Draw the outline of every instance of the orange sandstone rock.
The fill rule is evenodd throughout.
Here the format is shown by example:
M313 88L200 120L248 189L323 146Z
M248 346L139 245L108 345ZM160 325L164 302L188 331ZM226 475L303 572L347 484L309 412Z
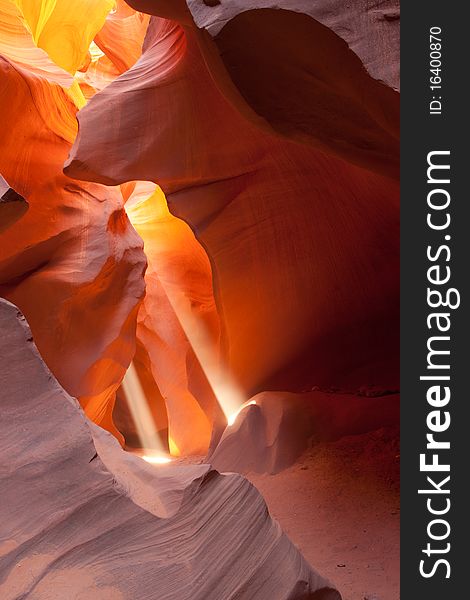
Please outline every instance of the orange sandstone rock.
M26 200L11 188L0 174L0 233L6 229L22 217L28 209L28 204Z
M123 0L119 0L117 4L116 10L109 13L103 26L98 32L94 40L97 45L111 61L114 65L120 74L130 68L139 59L142 52L142 46L149 21L149 15L143 14L132 10Z
M143 272L146 264L141 241L125 215L121 193L118 189L74 181L62 174L62 166L76 133L75 106L62 87L39 75L36 66L32 71L0 57L1 94L0 99L0 171L14 190L28 200L30 210L3 232L0 247L0 295L16 303L27 316L38 346L47 363L64 388L79 399L90 418L117 434L111 419L115 392L134 353L136 316L144 290Z
M68 89L73 83L73 79L70 74L54 63L45 51L36 45L31 31L25 21L24 15L13 0L0 0L0 54L20 67L26 68L31 75L35 75L54 82Z
M131 221L143 240L148 263L146 275L146 295L138 315L137 338L147 351L150 361L152 373L166 404L170 450L174 454L202 454L208 449L217 407L214 395L201 366L201 358L206 369L218 369L220 358L220 324L213 293L211 268L208 257L188 225L170 213L163 193L158 187L152 195L144 194L142 199L136 201L139 189L138 185L134 196L130 197L126 208Z
M171 213L189 223L211 260L216 298L222 323L224 357L232 374L247 394L266 389L303 390L314 384L353 388L366 384L396 388L398 371L398 184L392 179L339 158L330 148L329 155L308 144L299 143L257 127L221 92L203 58L197 32L162 19L152 18L140 61L91 100L79 113L80 131L64 170L70 176L112 185L134 180L154 180L164 190ZM333 112L329 123L344 118Z
M206 0L158 0L132 0L133 7L158 16L173 19L196 32L199 46L207 66L221 93L250 121L270 133L274 132L339 156L354 163L398 179L399 129L399 97L396 91L399 86L399 5L398 0L386 0L372 10L360 0L353 0L346 8L340 0L325 0L313 3L309 0L236 0L228 2L210 2Z

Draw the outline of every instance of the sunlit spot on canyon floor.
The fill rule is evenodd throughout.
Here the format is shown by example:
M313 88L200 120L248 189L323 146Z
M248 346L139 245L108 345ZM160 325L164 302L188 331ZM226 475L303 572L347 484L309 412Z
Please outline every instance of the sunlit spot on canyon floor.
M153 464L166 464L170 462L171 462L171 458L167 457L159 456L143 455L142 457L145 461L150 463Z

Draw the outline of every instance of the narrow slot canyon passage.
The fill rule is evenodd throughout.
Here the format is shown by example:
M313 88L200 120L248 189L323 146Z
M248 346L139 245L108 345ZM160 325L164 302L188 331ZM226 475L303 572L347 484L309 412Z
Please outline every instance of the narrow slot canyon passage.
M244 394L223 362L221 343L221 327L213 290L211 266L204 250L187 224L169 213L164 194L157 185L146 182L137 182L126 203L126 212L131 222L143 240L148 264L145 276L146 293L137 318L137 353L144 358L132 361L117 396L121 400L114 412L123 404L121 414L115 417L120 423L120 431L130 428L130 436L134 435L147 460L157 462L176 456L207 453L214 429L233 422L246 402ZM147 398L142 380L149 380L148 387L153 389L151 399ZM156 396L161 396L157 414L152 414L150 404L157 405ZM126 423L124 417L126 412L133 422ZM161 432L166 432L166 439L162 440Z
M0 0L0 485L0 599L63 600L399 600L399 179L399 3L388 0L373 9L356 0L346 7L336 0L306 1L103 0Z

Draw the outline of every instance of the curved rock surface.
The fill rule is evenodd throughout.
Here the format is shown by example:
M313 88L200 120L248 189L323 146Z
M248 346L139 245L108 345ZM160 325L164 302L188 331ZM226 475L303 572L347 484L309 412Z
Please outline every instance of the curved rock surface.
M132 10L123 0L118 0L115 11L108 14L104 25L95 36L94 40L97 45L111 61L119 73L122 73L130 68L139 59L142 52L142 47L149 20L149 16Z
M356 389L363 384L397 387L398 374L398 183L311 147L263 131L246 118L222 94L204 60L195 28L153 17L150 24L142 56L133 67L100 92L78 114L81 129L65 167L67 175L112 185L134 180L156 181L165 192L171 212L189 223L211 260L216 301L219 309L227 365L249 396L263 389L303 389L317 385Z
M207 465L155 468L122 451L111 436L88 421L75 400L63 390L42 361L23 317L15 306L1 299L0 316L2 366L0 372L0 398L3 434L0 449L2 500L0 507L3 538L0 547L0 593L3 600L27 597L36 600L49 600L78 597L106 600L166 599L191 600L249 599L258 600L340 600L340 595L330 583L313 571L271 518L261 497L254 487L238 474L221 475Z
M11 188L4 178L0 174L0 234L18 220L25 214L28 209L28 204L26 200Z
M120 0L115 4L115 9L109 13L103 26L96 35L88 52L88 58L76 76L84 96L88 99L105 87L136 62L142 53L142 47L149 20L149 15L136 12L126 4L124 0Z
M388 0L376 6L357 0L345 7L337 0L312 3L304 0L273 2L269 0L214 2L203 0L183 0L169 0L149 1L133 0L132 6L159 16L173 19L195 32L201 52L212 76L222 94L251 122L269 132L274 132L341 157L353 163L396 178L399 173L399 96L397 92L399 77L399 6L396 0Z
M238 415L234 423L226 428L215 451L207 457L217 470L245 473L253 472L275 474L292 465L312 442L336 440L344 436L361 434L384 427L399 427L399 394L394 394L375 397L365 397L358 395L314 391L300 394L281 392L263 392L253 397Z
M207 256L188 225L170 213L163 192L158 188L152 193L144 194L144 198L135 202L132 194L126 206L127 213L132 223L143 240L148 263L145 279L146 283L146 294L138 315L137 338L148 353L152 373L165 400L170 448L174 455L204 454L208 448L217 407L216 399L201 367L201 357L205 368L216 369L220 360L220 324L213 293L211 265ZM196 352L199 348L204 353L202 357Z
M96 33L100 30L104 23L107 15L114 5L114 0L74 0L73 7L68 0L12 0L19 7L37 46L45 50L54 63L73 75L85 62L89 47Z
M136 315L144 290L143 274L146 263L141 241L127 219L120 190L76 181L62 175L62 166L76 133L76 107L65 90L47 78L0 57L0 77L2 88L0 96L0 137L0 172L16 192L28 200L29 210L2 233L0 248L0 295L16 303L28 318L38 346L48 365L66 390L79 399L90 417L116 433L111 418L115 392L132 358L135 348Z
M214 38L232 20L244 12L267 9L283 9L307 15L330 29L343 39L361 60L368 72L375 78L398 90L399 84L399 37L400 5L399 0L383 0L372 2L361 0L351 0L346 4L341 0L323 0L317 3L306 0L232 0L225 2L210 0L186 0L197 27L206 29ZM131 4L150 6L150 1L132 0ZM157 1L154 5L163 4Z
M32 33L25 22L23 14L13 0L0 0L0 54L21 67L25 68L31 73L42 77L66 87L70 87L74 81L71 75L55 64L44 50L36 46Z

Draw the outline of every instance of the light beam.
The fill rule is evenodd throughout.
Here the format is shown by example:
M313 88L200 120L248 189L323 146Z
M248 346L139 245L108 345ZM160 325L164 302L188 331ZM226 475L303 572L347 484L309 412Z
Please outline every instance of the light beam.
M148 405L146 396L143 390L133 362L132 362L129 367L122 382L122 388L126 397L129 408L136 427L139 438L144 449L144 454L140 457L148 462L154 464L162 464L170 462L171 460L164 448L159 435L154 424L153 418Z

